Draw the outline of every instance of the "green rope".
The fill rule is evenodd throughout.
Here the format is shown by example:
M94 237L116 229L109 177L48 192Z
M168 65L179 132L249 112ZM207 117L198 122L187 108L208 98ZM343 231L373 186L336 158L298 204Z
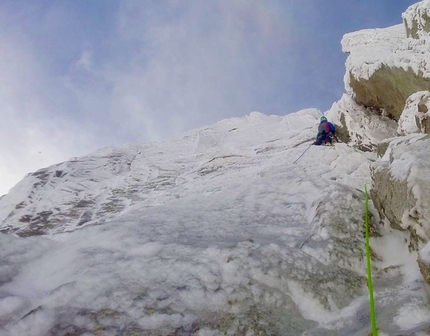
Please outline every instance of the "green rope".
M372 336L376 336L378 335L376 323L375 308L373 290L372 276L371 267L370 248L369 243L369 213L368 198L367 185L365 185L365 219L366 241L366 253L367 265L368 281L368 285L370 305L370 314L372 329Z

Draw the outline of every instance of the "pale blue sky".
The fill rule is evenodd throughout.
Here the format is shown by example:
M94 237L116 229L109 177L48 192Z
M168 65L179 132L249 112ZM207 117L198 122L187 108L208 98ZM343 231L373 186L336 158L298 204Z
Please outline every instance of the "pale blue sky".
M4 193L26 173L77 155L82 155L104 146L114 146L129 142L145 142L167 138L188 130L217 122L221 119L245 115L252 111L282 115L310 107L326 110L344 93L343 77L345 57L339 44L343 34L361 29L383 27L401 23L401 12L417 1L394 0L325 0L85 0L63 1L35 0L1 0L0 5L0 130L0 194Z

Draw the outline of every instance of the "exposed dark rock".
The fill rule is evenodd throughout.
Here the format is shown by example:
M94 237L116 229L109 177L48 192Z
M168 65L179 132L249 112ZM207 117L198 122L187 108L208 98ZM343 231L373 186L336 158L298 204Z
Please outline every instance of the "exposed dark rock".
M422 113L426 113L428 112L428 108L427 108L426 104L422 103L419 103L418 106L418 111Z
M384 156L392 139L388 139L379 143L377 147L377 156L380 157Z
M346 113L342 112L340 114L340 124L335 124L336 130L336 135L341 141L345 143L349 143L351 139L345 119L345 114Z

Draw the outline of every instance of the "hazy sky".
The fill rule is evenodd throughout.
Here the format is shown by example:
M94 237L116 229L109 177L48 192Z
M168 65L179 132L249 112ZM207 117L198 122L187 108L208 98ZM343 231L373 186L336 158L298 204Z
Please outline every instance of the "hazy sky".
M170 0L74 0L66 1L32 0L0 0L0 195L6 192L27 173L72 157L89 153L101 147L120 145L127 142L145 142L167 138L187 130L214 123L222 119L245 115L252 111L283 115L311 106L326 111L344 92L343 80L345 56L341 50L340 41L343 34L361 29L383 27L401 23L401 14L415 0Z

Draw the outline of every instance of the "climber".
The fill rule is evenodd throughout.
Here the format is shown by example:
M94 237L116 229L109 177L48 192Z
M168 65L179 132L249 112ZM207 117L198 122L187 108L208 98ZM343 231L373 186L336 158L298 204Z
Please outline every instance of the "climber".
M318 128L318 132L316 140L313 144L313 145L317 145L328 144L326 143L332 144L333 139L335 136L335 130L334 125L327 121L327 118L323 115L320 119L320 123Z

